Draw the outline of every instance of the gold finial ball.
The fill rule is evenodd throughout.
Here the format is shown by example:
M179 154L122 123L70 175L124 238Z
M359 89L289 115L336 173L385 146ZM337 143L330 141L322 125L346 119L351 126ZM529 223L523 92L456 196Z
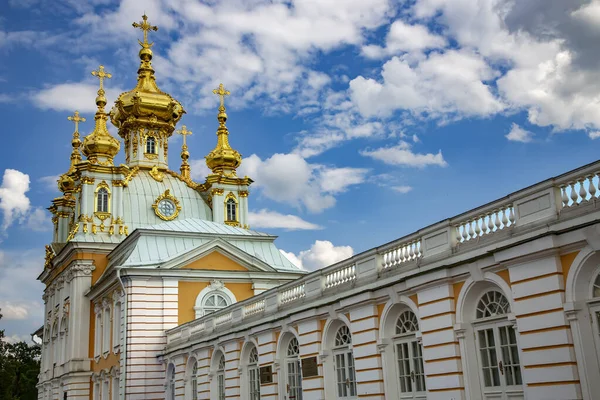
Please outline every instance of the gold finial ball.
M139 54L140 59L144 61L150 61L152 58L153 54L152 50L148 47L144 47L140 49Z

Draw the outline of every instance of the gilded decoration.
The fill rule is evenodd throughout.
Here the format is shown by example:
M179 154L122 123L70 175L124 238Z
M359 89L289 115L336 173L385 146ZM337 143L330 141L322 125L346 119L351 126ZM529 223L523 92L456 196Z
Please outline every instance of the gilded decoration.
M155 165L150 171L149 173L152 178L156 181L158 182L162 182L164 178L164 173L159 171L157 166Z
M181 205L177 198L170 193L170 189L167 189L163 194L158 197L152 205L152 209L153 208L157 216L163 220L168 221L174 220L178 215L181 210Z
M239 191L239 196L242 197L248 197L249 193L248 191Z
M44 268L49 268L51 267L51 263L55 256L55 254L50 245L46 245L45 248L45 257Z
M134 131L133 136L132 143L133 141L133 154L134 158L137 157L138 148L139 144L138 139L138 135L136 131Z
M90 184L90 185L95 183L95 179L92 177L84 176L81 178L81 182L84 184Z
M113 186L116 187L122 187L124 183L123 182L122 180L113 180L112 183Z
M211 169L213 173L218 175L227 174L231 176L235 176L235 169L241 164L242 156L230 146L228 139L229 133L226 123L227 117L224 101L225 96L230 95L230 92L224 88L222 82L218 88L213 90L213 93L219 96L220 102L217 119L219 123L217 134L218 139L216 147L205 157L207 166Z
M157 31L159 28L149 23L147 15L142 15L142 21L133 24L134 28L143 30L143 41L139 41L141 48L139 52L140 63L136 87L130 91L123 93L119 96L111 113L111 121L119 130L119 135L123 137L127 136L131 130L141 127L150 127L165 131L167 136L171 135L177 123L185 112L180 103L168 94L160 90L157 86L151 61L153 56L152 48L154 44L148 41L148 35L150 31ZM134 155L136 150L134 145Z
M154 153L144 153L144 158L151 160L157 160L158 158L158 154Z
M95 203L95 210L94 215L102 221L103 221L111 216L111 200L112 194L109 186L106 181L102 181L96 188L94 195ZM102 209L99 203L99 198L98 194L101 189L105 189L107 193L107 204L106 211Z
M96 102L98 109L95 115L95 126L94 130L90 135L86 136L83 142L83 152L91 163L106 166L112 166L114 156L119 152L120 146L120 142L109 134L107 127L108 114L104 111L107 101L105 97L105 91L103 86L104 80L112 77L112 75L104 70L104 68L101 64L98 69L91 73L98 78L100 83L100 87L97 93Z
M68 242L72 240L74 238L77 233L79 229L79 224L75 224L69 234L66 240Z
M175 132L179 134L183 137L183 141L181 155L182 163L180 169L182 177L186 180L191 180L191 170L189 165L188 160L190 156L186 140L187 136L192 134L192 131L188 130L184 124L181 129Z
M224 189L220 188L213 188L211 191L211 195L223 195L224 191Z
M127 187L129 183L134 176L136 176L139 171L139 167L136 166L130 170L123 181L123 186Z

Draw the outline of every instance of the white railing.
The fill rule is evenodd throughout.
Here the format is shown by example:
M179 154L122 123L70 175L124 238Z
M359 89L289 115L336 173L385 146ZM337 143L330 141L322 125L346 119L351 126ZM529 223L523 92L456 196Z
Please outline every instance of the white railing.
M485 251L485 247L506 240L517 240L521 232L529 232L538 227L579 218L583 210L600 213L597 200L600 196L600 161L594 163L511 194L503 198L427 227L391 242L330 266L310 273L298 279L231 306L214 314L210 314L167 331L167 344L183 342L192 334L211 335L216 327L229 323L242 323L245 317L261 314L269 315L297 306L298 300L315 301L326 296L340 296L340 291L353 290L363 283L369 283L396 273L407 273L414 266L424 267L442 257L447 257L472 251Z
M224 324L230 322L232 319L232 311L225 313L219 315L215 317L214 321L216 326Z
M287 304L303 298L306 296L305 287L305 283L300 284L284 290L280 292L280 304Z
M588 175L578 177L578 178L569 182L560 185L562 207L565 208L579 205L583 203L596 200L600 196L598 175L600 172L596 172Z
M384 252L382 258L382 266L384 269L398 266L398 265L412 261L422 257L421 246L421 239L418 240L402 243L398 246Z
M244 305L243 312L244 312L244 316L247 317L258 314L262 313L265 309L265 299L261 299L259 300L254 302L246 305Z
M461 243L466 242L470 240L477 239L483 236L491 234L514 225L515 219L514 208L512 204L501 206L498 208L481 214L458 224L455 227L456 242Z
M356 268L354 264L351 265L343 266L335 270L330 272L325 275L325 280L324 285L326 289L332 288L346 283L354 281L356 278Z

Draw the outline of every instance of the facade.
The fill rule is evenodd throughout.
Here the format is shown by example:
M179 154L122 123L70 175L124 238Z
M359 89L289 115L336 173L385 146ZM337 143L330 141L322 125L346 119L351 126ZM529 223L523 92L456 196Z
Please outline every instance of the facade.
M165 399L327 399L556 400L600 398L600 216L598 182L599 161L511 194L499 200L438 223L225 308L168 330L166 348L159 356L164 366Z
M112 75L101 67L91 73L100 79L93 132L81 140L78 125L86 121L77 112L68 119L75 123L70 169L57 180L62 196L53 200L50 210L53 214L54 232L52 242L46 246L45 267L39 278L44 284L45 322L40 334L43 343L38 399L164 399L164 365L155 356L164 350L167 330L295 279L305 274L280 253L273 242L277 237L250 230L247 219L250 178L235 175L242 158L229 144L224 97L230 93L221 85L213 92L220 97L216 146L205 158L211 172L203 184L191 180L188 148L184 137L192 133L184 126L175 130L185 111L179 102L158 88L151 63L152 53L147 31L155 30L144 14L142 21L133 25L144 31L136 88L120 95L111 111L107 113L104 83ZM169 139L175 131L183 136L180 173L168 169ZM122 142L111 136L107 128L108 119L117 127ZM114 165L114 159L122 150L126 164Z

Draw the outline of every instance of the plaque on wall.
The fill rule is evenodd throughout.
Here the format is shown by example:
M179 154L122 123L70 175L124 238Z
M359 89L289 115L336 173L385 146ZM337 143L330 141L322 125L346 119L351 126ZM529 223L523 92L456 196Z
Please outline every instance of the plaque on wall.
M302 375L303 377L307 377L318 376L318 371L317 356L313 357L304 358L301 360L302 368Z
M260 384L268 384L273 383L273 378L272 367L273 366L269 365L268 366L260 367Z

